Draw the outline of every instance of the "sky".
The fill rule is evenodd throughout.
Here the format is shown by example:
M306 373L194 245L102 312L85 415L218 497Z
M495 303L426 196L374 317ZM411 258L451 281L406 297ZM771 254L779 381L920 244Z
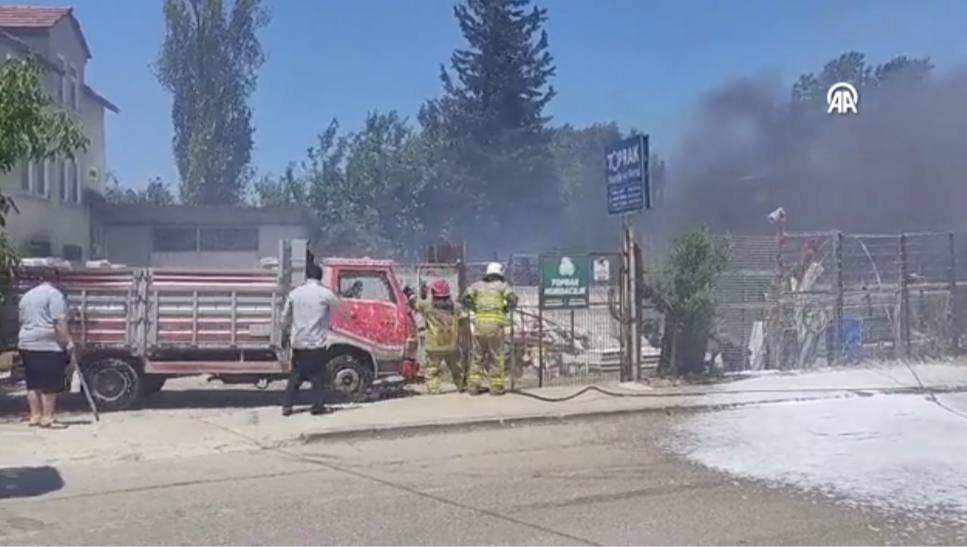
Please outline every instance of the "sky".
M791 83L800 73L820 70L824 62L848 50L859 50L878 63L898 54L933 57L942 70L967 63L967 41L962 38L967 2L944 0L542 0L538 3L549 10L547 30L558 71L553 83L559 94L550 107L555 123L587 124L612 121L649 132L659 153L672 154L683 134L689 115L702 95L734 78L762 74L778 75ZM451 9L456 0L264 0L274 16L261 35L267 58L253 99L255 134L254 168L261 174L281 173L289 163L303 160L306 150L334 117L346 130L358 129L369 110L396 111L412 118L423 101L440 93L439 66L463 43ZM174 183L178 179L171 152L170 98L156 81L151 67L165 35L161 0L77 0L72 4L93 53L87 69L88 84L119 106L120 114L108 116L107 151L109 169L127 186L142 187L151 176ZM36 0L36 5L64 5L63 1Z

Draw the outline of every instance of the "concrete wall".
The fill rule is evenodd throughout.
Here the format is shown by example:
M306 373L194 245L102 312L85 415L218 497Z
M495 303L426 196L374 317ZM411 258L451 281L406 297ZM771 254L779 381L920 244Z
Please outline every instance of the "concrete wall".
M266 225L258 228L258 251L252 251L157 251L153 249L153 226L115 225L105 227L105 242L107 259L114 263L118 263L135 266L170 267L185 267L211 269L253 269L259 267L259 258L277 256L280 239L307 238L310 230L305 226L292 225Z

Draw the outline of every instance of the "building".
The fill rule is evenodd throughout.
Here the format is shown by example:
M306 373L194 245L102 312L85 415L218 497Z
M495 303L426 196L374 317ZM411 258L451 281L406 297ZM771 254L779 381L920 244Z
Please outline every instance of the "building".
M8 235L18 246L24 256L59 256L72 260L85 260L97 256L97 243L101 236L96 223L92 223L91 203L102 194L106 167L105 148L105 119L107 112L118 113L118 108L87 85L85 78L91 54L79 22L70 7L43 7L0 5L0 56L8 58L34 54L47 70L44 83L51 96L82 125L89 142L88 150L78 153L74 161L60 160L25 165L0 177L0 186L5 194L14 198L20 213L8 216Z
M143 204L115 205L104 204L95 208L96 229L103 232L102 254L112 263L141 267L171 267L249 269L258 268L261 258L278 256L279 241L283 239L310 238L317 223L310 210L294 209L218 206L189 206Z

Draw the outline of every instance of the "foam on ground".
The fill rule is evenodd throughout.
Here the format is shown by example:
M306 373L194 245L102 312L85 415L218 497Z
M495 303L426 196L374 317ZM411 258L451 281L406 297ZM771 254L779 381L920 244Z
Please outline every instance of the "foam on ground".
M940 395L942 402L961 414L946 410L919 395L891 395L780 404L731 410L692 417L686 421L671 442L672 448L693 461L734 475L823 492L857 504L895 512L930 514L942 511L967 525L967 394Z

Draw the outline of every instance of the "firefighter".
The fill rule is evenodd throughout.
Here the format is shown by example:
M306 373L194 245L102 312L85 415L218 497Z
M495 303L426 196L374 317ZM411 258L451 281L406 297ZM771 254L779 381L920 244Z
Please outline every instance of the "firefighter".
M508 314L517 306L518 298L505 280L503 267L500 263L494 262L487 265L483 278L470 286L463 296L462 301L472 314L473 350L467 378L467 389L473 396L483 391L483 381L486 377L490 394L501 395L505 390L505 327L508 321Z
M418 296L409 291L410 306L425 318L426 330L426 361L424 367L424 378L429 393L438 395L442 390L441 366L444 361L450 372L452 381L460 391L464 390L464 378L458 344L458 317L460 313L459 307L451 297L449 284L444 279L437 279L430 287L430 298L426 298L425 290Z

